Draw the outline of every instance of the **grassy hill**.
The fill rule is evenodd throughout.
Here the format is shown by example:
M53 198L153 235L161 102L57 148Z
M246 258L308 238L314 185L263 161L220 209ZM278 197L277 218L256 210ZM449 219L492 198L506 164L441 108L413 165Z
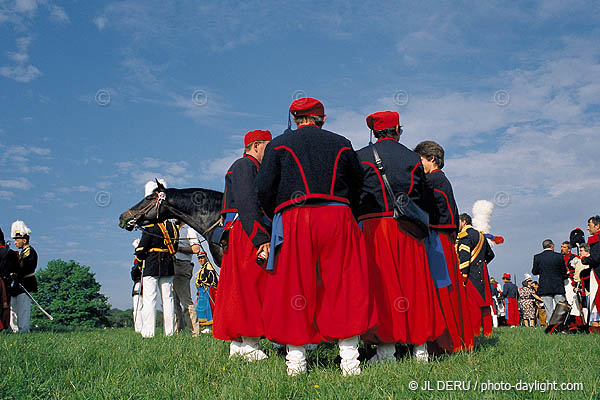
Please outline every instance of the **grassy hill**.
M345 399L428 399L433 398L456 399L516 398L531 399L600 399L600 335L545 335L542 329L515 328L496 329L492 338L478 340L475 351L436 359L428 364L419 364L405 357L398 362L375 366L363 365L362 376L343 378L335 362L337 346L324 345L309 353L309 374L293 378L286 376L284 355L273 348L269 342L261 343L271 358L254 364L228 358L228 344L205 335L197 339L183 334L168 338L143 339L129 328L55 333L38 331L23 336L0 332L0 399L203 399L207 398L240 399L336 398ZM583 390L561 390L560 384L583 384ZM530 392L523 385L537 382L537 387ZM519 384L518 389L499 390L510 384ZM546 382L556 382L557 390L553 390ZM415 382L420 386L416 391L409 388ZM421 390L428 384L432 391Z

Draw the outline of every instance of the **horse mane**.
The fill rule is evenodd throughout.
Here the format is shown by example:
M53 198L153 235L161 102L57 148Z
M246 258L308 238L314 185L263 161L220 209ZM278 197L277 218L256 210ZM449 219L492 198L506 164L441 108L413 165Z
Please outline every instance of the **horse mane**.
M210 189L196 188L176 189L173 188L164 190L168 196L169 201L177 207L181 211L191 215L195 214L198 210L202 210L209 214L213 212L220 213L222 206L224 193Z

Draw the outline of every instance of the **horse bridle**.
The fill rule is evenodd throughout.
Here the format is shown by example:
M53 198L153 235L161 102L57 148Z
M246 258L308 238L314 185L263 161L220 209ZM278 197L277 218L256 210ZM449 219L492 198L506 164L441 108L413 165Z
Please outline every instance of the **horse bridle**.
M131 215L131 219L127 223L127 227L134 227L137 223L138 219L144 215L150 210L154 207L156 207L156 217L158 220L160 206L165 199L166 201L166 194L163 192L158 192L155 200L150 202L144 207L135 213L131 212L131 209L126 211Z

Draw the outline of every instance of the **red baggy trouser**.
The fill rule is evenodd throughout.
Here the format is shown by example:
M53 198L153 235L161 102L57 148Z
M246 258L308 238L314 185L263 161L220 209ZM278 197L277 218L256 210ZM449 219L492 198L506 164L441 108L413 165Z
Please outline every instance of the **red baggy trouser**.
M283 344L302 345L352 337L363 333L375 325L376 319L369 293L369 275L365 249L360 230L353 217L350 208L344 205L306 205L286 209L282 214L284 240L276 255L274 271L268 274L263 309L265 336L270 340Z
M516 298L506 298L506 313L507 317L506 321L509 326L516 325L520 325L520 320L518 306Z
M223 340L242 341L241 336L254 337L260 337L264 335L263 325L261 316L267 272L256 263L256 250L243 229L240 221L236 219L229 234L229 247L224 251L218 286L218 294L214 310L213 337Z
M483 278L484 298L475 287L471 281L467 279L466 284L466 294L468 301L468 305L474 336L480 337L481 331L483 328L483 335L487 337L491 336L493 325L491 310L492 301L491 296L491 289L489 283L489 275L487 269L487 265L483 264L483 272L482 274Z
M371 218L363 221L363 231L369 259L375 265L371 288L371 292L375 299L375 305L380 318L375 335L375 341L385 343L400 342L421 345L428 341L433 341L444 333L446 326L435 287L429 269L424 243L412 237L399 228L397 221L392 218Z
M453 234L442 231L438 231L439 237L443 248L449 275L452 285L438 289L440 301L447 326L452 342L452 349L445 350L455 352L463 349L470 350L474 348L474 336L466 296L466 292L461 275L458 258L455 247L455 239Z

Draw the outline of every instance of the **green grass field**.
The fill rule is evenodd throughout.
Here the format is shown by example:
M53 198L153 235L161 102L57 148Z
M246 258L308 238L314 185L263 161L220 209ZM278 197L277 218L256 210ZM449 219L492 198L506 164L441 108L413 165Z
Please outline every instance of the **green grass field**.
M419 364L407 358L377 366L363 365L362 376L343 378L335 361L337 346L324 345L309 353L309 374L293 378L286 375L284 354L276 351L268 341L261 344L271 358L253 364L240 360L228 360L228 344L206 336L196 338L183 334L168 338L143 339L130 329L99 330L56 333L38 332L22 335L0 332L0 399L203 399L208 398L241 399L335 398L344 399L397 399L414 398L475 399L490 398L559 399L600 399L600 335L546 335L540 328L530 329L521 327L516 329L500 328L495 330L492 338L478 340L475 351L436 359L428 364ZM557 391L538 385L532 392L513 390L492 390L491 385L526 383L556 381ZM583 390L561 390L560 384L583 383ZM424 387L428 380L432 390L409 390L411 380ZM447 381L458 381L469 390L443 390L454 384Z

